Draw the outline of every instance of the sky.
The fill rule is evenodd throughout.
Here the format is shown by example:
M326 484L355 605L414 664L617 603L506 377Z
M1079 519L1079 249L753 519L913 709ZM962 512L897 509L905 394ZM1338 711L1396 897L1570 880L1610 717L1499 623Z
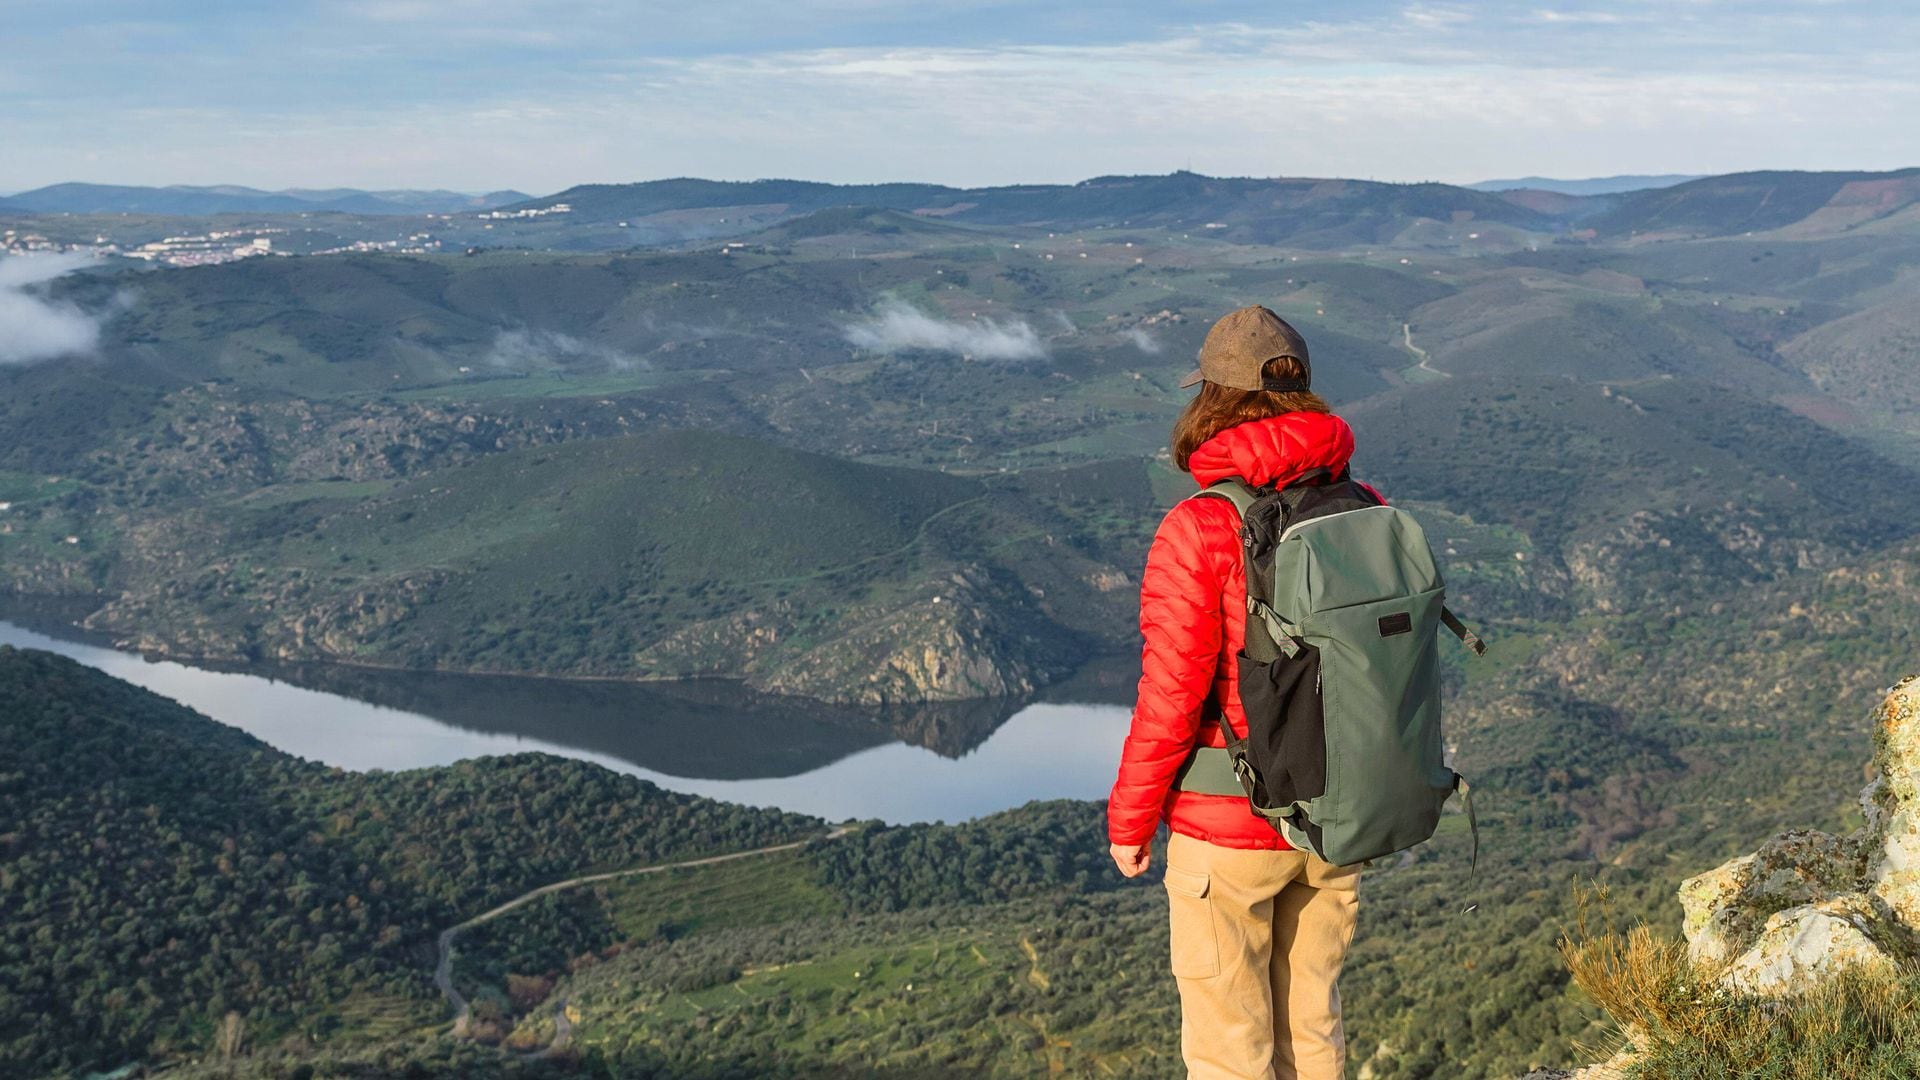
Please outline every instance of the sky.
M1036 0L275 0L0 0L0 193L59 182L556 191L572 185L681 176L1003 184L1182 169L1231 176L1337 176L1463 182L1499 177L1728 172L1752 168L1879 169L1920 165L1920 7L1908 0L1611 0L1460 3L1299 0Z

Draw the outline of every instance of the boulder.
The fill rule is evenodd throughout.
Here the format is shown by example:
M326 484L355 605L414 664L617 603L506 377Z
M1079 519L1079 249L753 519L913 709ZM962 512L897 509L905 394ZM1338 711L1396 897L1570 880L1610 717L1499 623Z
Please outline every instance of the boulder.
M1887 966L1891 961L1867 933L1865 919L1836 905L1804 905L1777 912L1768 918L1754 944L1730 964L1721 978L1729 987L1746 993L1775 996L1801 991L1849 966Z
M1871 891L1893 917L1910 930L1920 930L1920 678L1910 678L1894 688L1876 712L1876 763L1880 775L1861 796L1869 820L1866 827Z
M1756 851L1684 882L1679 891L1690 958L1717 971L1722 984L1740 992L1774 995L1797 992L1846 967L1885 965L1912 956L1920 931L1920 678L1910 677L1894 687L1875 713L1877 778L1861 794L1867 824L1850 836L1838 837L1816 830L1790 830L1769 840Z
M1750 854L1732 859L1713 870L1684 881L1677 894L1683 909L1683 934L1688 942L1690 958L1697 963L1718 964L1737 954L1736 941L1741 932L1736 922L1742 909L1737 903L1745 894L1758 856Z

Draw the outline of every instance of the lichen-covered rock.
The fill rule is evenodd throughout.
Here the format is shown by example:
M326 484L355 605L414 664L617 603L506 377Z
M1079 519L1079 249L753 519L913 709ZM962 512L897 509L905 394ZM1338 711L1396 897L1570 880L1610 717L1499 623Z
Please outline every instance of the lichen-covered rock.
M1690 957L1699 963L1712 964L1733 958L1751 945L1772 913L1787 909L1822 902L1858 889L1857 842L1816 830L1790 830L1769 840L1755 853L1734 859L1712 871L1683 882L1678 895L1684 911L1683 932L1688 940Z
M1892 956L1909 956L1920 929L1920 679L1910 678L1897 685L1875 713L1877 779L1861 794L1867 824L1850 836L1838 837L1815 830L1792 830L1770 839L1756 851L1684 882L1679 893L1690 957L1698 963L1725 967L1720 976L1727 986L1749 993L1777 994L1801 991L1846 966L1888 964Z
M1739 909L1735 905L1747 888L1757 856L1750 854L1732 859L1711 871L1685 880L1677 893L1683 909L1683 933L1688 943L1690 958L1697 963L1716 964L1737 955L1737 939L1741 930L1737 924Z
M1804 990L1819 980L1851 966L1885 966L1890 960L1859 923L1828 905L1805 905L1774 913L1767 920L1756 942L1730 965L1722 978L1727 985L1743 992L1775 996Z
M1871 891L1909 931L1920 931L1920 678L1909 678L1894 688L1876 712L1876 761L1880 776L1862 797L1869 810L1868 851Z

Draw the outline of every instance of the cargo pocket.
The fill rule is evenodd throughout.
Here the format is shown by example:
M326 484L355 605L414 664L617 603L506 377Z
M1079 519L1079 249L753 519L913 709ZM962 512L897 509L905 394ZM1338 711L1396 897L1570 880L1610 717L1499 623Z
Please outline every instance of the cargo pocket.
M1166 868L1164 879L1170 902L1170 949L1172 974L1177 978L1205 979L1218 975L1220 970L1218 945L1209 895L1210 884L1208 875L1184 870L1170 865Z

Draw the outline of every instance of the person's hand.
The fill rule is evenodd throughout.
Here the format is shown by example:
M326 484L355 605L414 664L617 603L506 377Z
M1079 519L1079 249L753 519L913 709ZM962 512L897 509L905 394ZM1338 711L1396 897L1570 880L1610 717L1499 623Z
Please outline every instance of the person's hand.
M1151 840L1149 842L1135 845L1119 844L1110 844L1110 854L1123 877L1132 878L1140 875L1148 869L1151 855Z

